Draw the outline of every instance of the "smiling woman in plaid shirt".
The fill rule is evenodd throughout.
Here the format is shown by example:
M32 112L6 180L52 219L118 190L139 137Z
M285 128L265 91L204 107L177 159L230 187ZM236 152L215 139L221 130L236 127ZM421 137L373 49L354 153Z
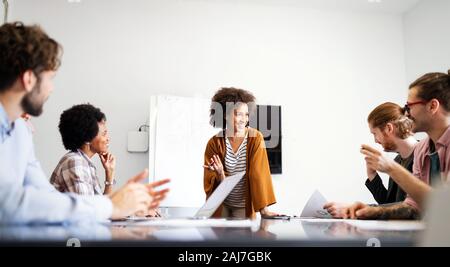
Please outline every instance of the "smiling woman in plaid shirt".
M106 116L101 110L89 104L81 104L64 111L60 118L59 128L64 146L69 152L62 157L54 171L50 180L57 190L61 192L71 192L84 195L89 195L108 194L112 192L112 187L115 182L114 177L116 161L114 156L108 152L109 143L110 139L106 125ZM102 193L95 166L91 159L98 154L105 171L105 187Z

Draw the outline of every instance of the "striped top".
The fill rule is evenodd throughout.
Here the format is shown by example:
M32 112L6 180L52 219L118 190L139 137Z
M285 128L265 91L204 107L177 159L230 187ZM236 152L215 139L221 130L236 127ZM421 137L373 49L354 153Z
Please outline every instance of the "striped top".
M246 172L247 144L248 134L247 134L238 149L236 153L234 153L229 139L225 137L226 141L226 147L225 162L224 166L226 173L230 176L235 174L239 172ZM245 201L246 179L242 178L237 184L227 197L224 202L225 206L236 208L245 208Z

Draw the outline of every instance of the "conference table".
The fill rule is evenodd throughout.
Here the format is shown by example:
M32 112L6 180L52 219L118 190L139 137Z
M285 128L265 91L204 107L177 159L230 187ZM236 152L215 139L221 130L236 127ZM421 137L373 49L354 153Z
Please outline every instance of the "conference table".
M120 221L96 223L88 223L44 225L40 224L30 225L6 225L0 226L0 246L127 246L174 247L300 247L309 246L313 247L322 246L330 247L339 246L353 246L357 247L370 246L415 246L420 238L424 228L424 223L420 221L371 221L303 218L279 219L232 220L218 219L197 220L180 218L160 219L134 219Z

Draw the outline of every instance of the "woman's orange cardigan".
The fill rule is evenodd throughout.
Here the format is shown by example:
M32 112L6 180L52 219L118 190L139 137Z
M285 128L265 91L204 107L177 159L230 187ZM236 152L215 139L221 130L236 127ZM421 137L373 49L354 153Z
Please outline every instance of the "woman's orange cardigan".
M245 194L246 212L246 217L250 218L254 218L256 212L265 207L276 203L271 177L267 153L264 141L263 136L258 130L252 128L248 128L247 155L246 173L244 177L247 186ZM207 144L204 157L204 164L207 165L214 154L219 156L223 165L226 151L225 136L218 136L224 132L221 132L210 139ZM204 188L206 195L207 199L220 183L215 172L205 168L204 171ZM222 209L222 204L214 214L213 217L221 217Z

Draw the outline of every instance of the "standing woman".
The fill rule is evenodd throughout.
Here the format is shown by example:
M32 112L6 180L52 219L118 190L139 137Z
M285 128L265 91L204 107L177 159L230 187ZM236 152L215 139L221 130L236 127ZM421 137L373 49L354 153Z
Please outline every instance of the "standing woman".
M249 127L249 109L255 108L255 97L248 91L235 88L221 88L213 97L210 112L210 124L217 128L223 128L220 132L211 138L207 144L204 159L204 190L208 198L223 179L236 173L245 171L245 175L235 187L215 213L213 217L240 218L255 218L255 212L260 212L262 218L275 215L266 208L276 202L272 184L268 159L263 136L258 130Z

